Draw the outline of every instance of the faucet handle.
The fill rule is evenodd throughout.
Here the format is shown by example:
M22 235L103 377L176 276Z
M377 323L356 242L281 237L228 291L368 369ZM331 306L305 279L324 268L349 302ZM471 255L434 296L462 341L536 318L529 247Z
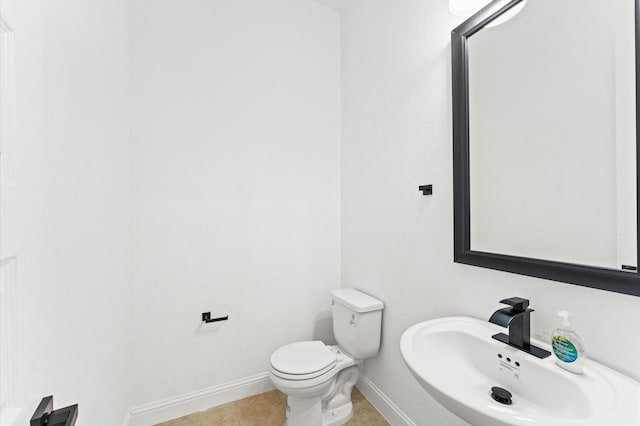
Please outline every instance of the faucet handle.
M518 297L512 297L510 298L504 299L499 302L505 304L512 306L515 310L520 311L522 312L526 310L529 305L529 300L527 299L522 298Z

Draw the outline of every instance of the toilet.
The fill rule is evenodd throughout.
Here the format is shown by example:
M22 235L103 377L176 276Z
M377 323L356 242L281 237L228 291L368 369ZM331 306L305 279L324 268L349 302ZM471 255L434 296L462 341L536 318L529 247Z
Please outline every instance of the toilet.
M353 410L351 399L351 391L359 377L359 365L366 359L373 357L378 353L380 344L383 302L358 290L345 288L331 291L334 335L338 344L334 346L329 346L320 341L307 341L291 343L278 348L271 356L270 377L276 388L287 395L286 426L331 426L344 424L351 418Z

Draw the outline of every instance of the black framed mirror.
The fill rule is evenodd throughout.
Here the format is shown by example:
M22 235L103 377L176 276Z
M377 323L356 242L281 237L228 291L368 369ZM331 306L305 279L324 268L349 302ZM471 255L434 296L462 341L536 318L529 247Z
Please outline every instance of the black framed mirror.
M453 103L454 188L454 262L632 295L640 296L639 211L638 135L640 131L638 74L640 53L640 0L618 0L612 1L494 0L451 32Z

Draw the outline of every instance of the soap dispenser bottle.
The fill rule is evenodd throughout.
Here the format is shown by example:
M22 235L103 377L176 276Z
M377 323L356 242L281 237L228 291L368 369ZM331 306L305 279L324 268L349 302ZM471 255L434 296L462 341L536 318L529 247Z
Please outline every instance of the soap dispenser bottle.
M558 315L562 318L561 326L553 331L552 340L552 350L556 357L556 364L566 370L576 374L583 374L583 366L585 355L584 346L581 339L573 329L569 321L570 312L566 311L558 311Z

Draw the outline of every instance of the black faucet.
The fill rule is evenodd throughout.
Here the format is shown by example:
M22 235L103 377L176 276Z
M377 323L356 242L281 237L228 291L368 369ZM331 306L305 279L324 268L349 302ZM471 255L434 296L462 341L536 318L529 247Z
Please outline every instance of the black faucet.
M489 322L508 328L509 336L503 333L499 333L492 336L495 339L535 356L539 358L545 358L551 355L551 353L543 349L530 344L530 313L535 310L528 308L529 300L518 297L514 297L502 300L500 302L511 306L497 310L490 318Z

